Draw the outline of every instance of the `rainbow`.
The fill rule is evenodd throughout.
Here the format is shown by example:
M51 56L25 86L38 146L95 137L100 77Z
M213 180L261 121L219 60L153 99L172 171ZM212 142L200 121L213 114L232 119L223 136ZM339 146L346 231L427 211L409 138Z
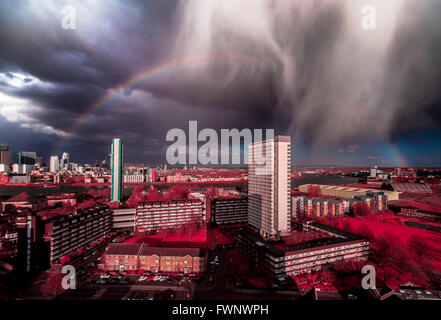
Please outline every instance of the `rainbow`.
M110 90L89 107L73 124L67 131L66 135L61 140L58 144L54 153L52 154L57 154L64 149L75 134L91 117L114 100L127 89L135 87L140 84L180 70L194 66L206 65L217 62L231 61L231 59L240 60L243 62L250 62L257 63L251 59L228 55L230 56L208 57L199 57L201 58L174 61L157 66L141 72L115 88Z
M410 167L409 163L406 159L400 152L398 148L393 144L389 142L385 139L381 139L381 143L382 142L387 153L392 160L394 162L396 167L398 167L405 168Z
M127 89L135 87L140 84L189 67L211 64L217 62L225 62L233 60L238 60L245 63L251 63L255 64L260 62L248 57L245 58L237 55L226 55L228 56L207 57L203 57L192 59L174 61L150 68L141 72L115 88L110 90L89 107L73 124L67 131L66 135L61 140L58 144L53 154L58 154L64 149L75 134L91 117L114 100ZM375 129L375 125L371 125L392 161L399 167L409 167L409 165L396 146L384 139ZM359 114L363 114L363 110L358 110Z
M409 163L399 150L394 144L390 142L389 138L382 135L377 127L376 123L369 119L363 110L364 109L356 109L357 114L365 119L366 119L367 123L376 135L378 140L383 146L390 159L391 159L396 167L400 167L404 168L409 167Z

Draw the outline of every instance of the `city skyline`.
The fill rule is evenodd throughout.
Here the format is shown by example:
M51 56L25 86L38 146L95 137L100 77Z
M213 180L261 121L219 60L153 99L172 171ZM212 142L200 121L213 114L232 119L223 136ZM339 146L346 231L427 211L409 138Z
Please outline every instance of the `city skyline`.
M0 301L16 309L53 311L52 305L75 307L76 302L147 307L163 317L238 318L245 316L278 319L302 306L311 311L309 301L369 302L380 301L441 300L441 0L74 0L0 0ZM31 308L17 308L17 302L33 304Z
M441 67L436 61L440 53L439 30L436 26L440 4L434 1L414 3L402 0L371 2L377 9L377 30L365 31L360 26L362 1L345 2L336 0L314 5L293 0L290 4L259 4L250 8L245 1L227 2L223 5L210 1L203 5L190 1L181 7L174 1L121 3L111 0L104 6L78 1L76 29L64 30L60 24L62 4L38 4L22 1L0 4L1 31L0 41L8 44L0 54L0 142L8 144L14 151L31 150L46 158L66 152L75 155L75 162L91 162L106 157L108 141L117 136L126 141L127 162L147 162L156 165L165 163L166 132L172 128L185 128L189 120L198 120L202 128L274 128L277 135L291 135L294 157L302 164L356 166L441 166L441 123L439 111L440 97L436 85L441 77ZM238 18L247 9L252 20ZM18 15L23 16L23 26L15 23ZM286 36L295 29L295 40Z

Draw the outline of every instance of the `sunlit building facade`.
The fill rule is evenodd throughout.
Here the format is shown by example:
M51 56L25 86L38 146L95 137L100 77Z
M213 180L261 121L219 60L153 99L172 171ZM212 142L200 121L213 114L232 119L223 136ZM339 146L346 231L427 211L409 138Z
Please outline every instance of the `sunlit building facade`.
M291 212L290 207L291 203L290 194L290 179L291 161L290 157L291 149L290 137L286 136L278 136L273 139L254 143L249 145L248 153L249 161L249 178L248 187L249 191L248 210L248 223L255 229L259 230L262 235L270 237L278 234L282 235L290 232L290 218Z

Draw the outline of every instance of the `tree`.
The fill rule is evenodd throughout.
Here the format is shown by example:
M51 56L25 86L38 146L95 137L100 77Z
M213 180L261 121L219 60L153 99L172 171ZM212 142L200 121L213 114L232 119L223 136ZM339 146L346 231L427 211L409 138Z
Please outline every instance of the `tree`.
M325 268L321 270L318 275L318 280L321 282L334 283L337 279L336 275L328 269L326 268Z
M152 186L151 188L147 190L147 191L144 195L144 197L143 197L145 201L163 201L164 199L164 198L161 192Z
M342 227L345 231L353 233L351 232L354 232L354 228L350 222L351 221L347 220L343 223Z
M51 271L49 271L49 275L47 281L40 287L40 291L43 295L44 297L49 298L53 298L63 292L62 283L63 275L61 272L61 266L57 266Z
M142 201L143 199L143 191L144 191L142 186L138 186L133 189L132 193L127 201L128 206L134 208L137 206L138 202Z
M417 235L411 235L413 236L409 237L408 244L410 248L414 249L415 253L417 256L418 257L422 257L430 248L427 244L425 239L421 236Z
M66 255L64 256L60 259L60 263L64 265L70 262L71 259L70 256Z
M90 190L89 188L88 195L89 195L93 197L94 198L98 197L97 196L97 190L93 188L91 188Z
M360 235L371 240L372 239L374 239L374 234L369 227L365 225L361 225L357 230L356 234Z
M168 199L171 200L183 200L188 198L188 192L187 188L183 187L179 185L175 185L169 190L168 195Z

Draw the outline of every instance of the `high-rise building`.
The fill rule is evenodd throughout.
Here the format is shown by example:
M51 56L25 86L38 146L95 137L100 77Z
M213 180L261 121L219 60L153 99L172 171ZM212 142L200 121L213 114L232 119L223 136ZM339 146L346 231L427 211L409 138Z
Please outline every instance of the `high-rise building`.
M62 155L62 157L60 163L60 169L63 170L67 170L69 166L69 154L65 152Z
M17 154L18 160L18 164L21 165L35 165L37 156L36 152L22 151L18 153Z
M372 178L376 178L378 173L378 167L376 166L370 169L370 177Z
M59 166L60 164L59 157L55 155L50 157L50 172L55 173L59 171Z
M253 143L249 145L248 153L249 161L249 176L248 189L249 193L248 210L248 223L254 228L260 231L261 235L271 237L277 235L282 235L290 233L290 208L291 204L290 195L290 178L291 162L290 157L291 149L290 136L278 136L273 139Z
M5 164L3 165L9 166L11 163L11 154L9 148L9 146L5 144L0 144L0 164Z
M123 145L120 138L116 138L112 140L111 151L111 200L113 201L120 202L123 197L123 164L124 158L123 153L124 153L123 149Z

